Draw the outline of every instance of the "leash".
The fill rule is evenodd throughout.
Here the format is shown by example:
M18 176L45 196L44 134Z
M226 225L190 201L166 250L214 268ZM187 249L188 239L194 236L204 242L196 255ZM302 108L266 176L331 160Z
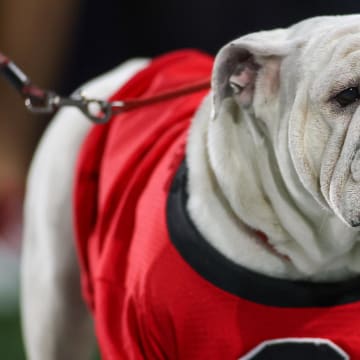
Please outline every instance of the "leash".
M87 98L81 90L68 97L61 96L53 91L42 89L34 84L26 74L12 61L0 52L0 72L19 93L24 98L26 108L33 113L45 113L50 114L55 112L60 108L68 106L77 108L93 122L98 124L105 123L114 115L149 105L169 100L186 95L208 89L210 88L210 79L208 78L176 89L172 91L164 92L155 96L129 100L108 102L104 100Z
M183 86L171 91L164 92L154 96L128 100L111 102L98 99L88 99L80 90L69 97L64 97L59 95L53 91L42 89L34 84L26 74L12 61L0 52L0 72L19 93L25 100L25 105L30 112L37 113L55 113L59 108L69 106L78 108L84 114L93 122L97 124L106 123L114 115L125 112L149 105L169 100L211 88L211 80L209 78ZM278 253L269 242L267 236L263 233L259 231L254 231L264 245L272 252L286 260L290 260L287 256Z

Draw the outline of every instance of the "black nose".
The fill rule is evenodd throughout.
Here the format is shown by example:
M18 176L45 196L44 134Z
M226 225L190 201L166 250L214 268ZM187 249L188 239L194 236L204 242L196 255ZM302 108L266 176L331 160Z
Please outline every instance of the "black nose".
M351 221L351 225L352 227L356 227L360 226L360 220L356 220L358 221Z

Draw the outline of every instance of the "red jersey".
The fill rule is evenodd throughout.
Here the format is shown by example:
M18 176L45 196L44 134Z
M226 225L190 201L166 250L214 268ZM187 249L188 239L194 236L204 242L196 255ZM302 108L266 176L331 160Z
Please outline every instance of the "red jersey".
M109 123L93 128L83 144L78 163L74 197L75 223L84 297L93 313L100 349L104 359L178 359L195 360L328 359L360 359L360 278L331 284L317 284L276 279L255 273L231 262L210 246L197 230L186 212L186 164L183 160L189 123L207 91L202 91L114 116ZM145 69L141 71L113 96L112 100L152 96L210 77L213 59L196 51L180 51L157 58Z

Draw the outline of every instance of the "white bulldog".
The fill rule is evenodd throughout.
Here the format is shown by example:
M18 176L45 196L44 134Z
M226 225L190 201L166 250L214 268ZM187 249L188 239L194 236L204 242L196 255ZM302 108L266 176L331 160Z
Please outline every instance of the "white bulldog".
M188 166L188 211L192 220L205 239L229 260L253 271L276 278L319 282L344 280L353 277L360 272L360 245L359 240L360 210L360 89L360 15L310 18L287 29L279 29L246 35L225 46L217 55L213 72L212 90L193 120L186 150ZM75 256L71 214L71 193L74 165L79 147L91 127L90 122L74 109L61 110L46 133L36 154L29 177L25 210L25 234L22 264L22 306L25 340L29 359L88 359L92 341L90 318L81 299L77 261ZM139 59L128 62L85 86L87 94L92 97L107 97L147 64L147 60ZM268 245L259 240L259 231L267 236Z

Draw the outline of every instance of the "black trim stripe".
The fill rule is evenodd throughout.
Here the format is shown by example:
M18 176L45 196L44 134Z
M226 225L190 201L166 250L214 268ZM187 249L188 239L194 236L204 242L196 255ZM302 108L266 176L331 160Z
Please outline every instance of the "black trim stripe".
M185 163L182 163L175 176L167 200L167 224L172 243L186 262L198 273L214 285L234 295L264 305L282 307L325 307L350 303L360 300L360 277L338 282L318 283L303 281L294 281L275 278L257 273L234 263L213 248L201 235L191 220L186 209L187 196L186 191L187 171Z

